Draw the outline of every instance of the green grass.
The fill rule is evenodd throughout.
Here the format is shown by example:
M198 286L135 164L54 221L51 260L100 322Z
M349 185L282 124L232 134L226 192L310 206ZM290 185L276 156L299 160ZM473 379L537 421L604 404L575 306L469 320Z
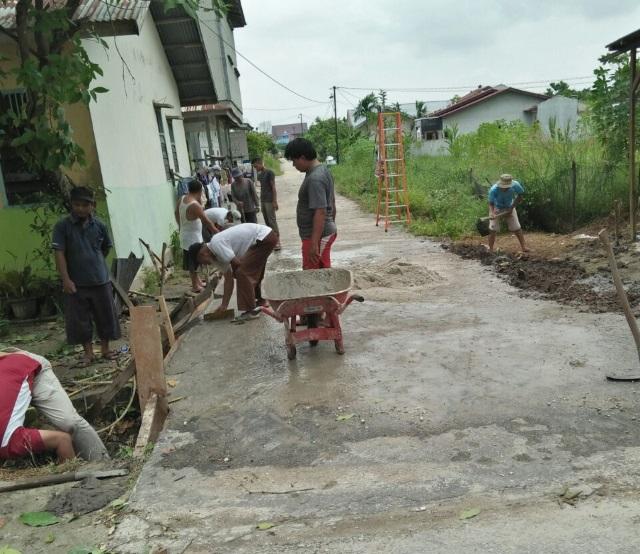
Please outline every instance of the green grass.
M610 213L616 200L625 206L627 202L627 166L609 163L601 146L592 137L573 139L558 131L552 138L544 137L536 127L528 127L523 124L502 122L482 125L477 133L461 136L453 141L450 156L406 156L407 181L412 217L411 231L420 235L456 238L474 232L477 219L488 214L486 190L503 173L511 173L525 188L524 204L518 209L521 221L525 227L555 232L570 232L572 208L572 161L576 162L576 225L580 226ZM375 211L377 184L374 174L374 143L366 139L360 139L346 152L341 165L333 168L337 189L369 210Z

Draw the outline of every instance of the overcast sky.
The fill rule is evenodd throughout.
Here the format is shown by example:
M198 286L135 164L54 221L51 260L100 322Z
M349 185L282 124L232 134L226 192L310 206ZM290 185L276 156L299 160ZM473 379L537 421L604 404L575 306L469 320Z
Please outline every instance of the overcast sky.
M357 100L372 90L397 88L448 89L468 86L506 84L534 91L544 91L548 80L589 77L569 82L581 88L588 86L599 56L605 53L605 44L640 28L640 2L636 0L526 0L393 0L325 0L318 2L295 0L241 0L248 25L235 31L236 49L266 72L300 94L323 104L315 104L281 88L239 57L238 62L245 118L256 127L262 120L275 124L299 121L300 112L305 122L332 115L332 105L328 105L331 86L362 87L367 90L341 90L338 94L338 115L342 118ZM448 99L469 89L388 93L388 100L403 102ZM546 84L516 84L535 81Z

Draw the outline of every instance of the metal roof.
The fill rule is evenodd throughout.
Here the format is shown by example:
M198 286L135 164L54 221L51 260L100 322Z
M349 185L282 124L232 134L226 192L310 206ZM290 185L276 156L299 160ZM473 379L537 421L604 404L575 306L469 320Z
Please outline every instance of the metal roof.
M130 22L134 24L133 32L137 33L141 26L150 4L150 0L82 0L72 17L72 21L80 21L84 20L98 24L120 22ZM6 0L6 2L0 2L0 25L6 29L15 29L15 11L18 0ZM63 8L66 4L66 0L43 0L44 8Z
M607 49L613 52L625 52L630 50L635 47L636 49L640 44L640 29L639 29L627 35L622 37L611 43L606 46Z
M501 85L495 87L485 86L472 91L464 96L457 102L445 108L436 111L429 114L429 117L445 117L476 105L500 94L508 92L512 92L544 100L550 98L545 95Z

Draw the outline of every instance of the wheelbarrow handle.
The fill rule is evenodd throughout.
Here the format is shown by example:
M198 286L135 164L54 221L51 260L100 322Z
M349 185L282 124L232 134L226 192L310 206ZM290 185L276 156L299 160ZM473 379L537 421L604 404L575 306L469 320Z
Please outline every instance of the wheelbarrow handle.
M280 322L282 322L283 318L269 306L261 306L261 311L265 314L270 316Z
M360 295L356 294L351 294L340 307L337 314L341 314L354 300L358 302L364 302L364 297Z

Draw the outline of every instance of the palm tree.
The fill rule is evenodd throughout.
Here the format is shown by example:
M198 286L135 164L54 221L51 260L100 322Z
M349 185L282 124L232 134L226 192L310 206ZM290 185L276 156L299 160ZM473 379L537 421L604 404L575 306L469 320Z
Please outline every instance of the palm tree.
M401 112L402 114L402 110L399 102L395 102L392 106L392 110L396 112Z
M368 115L377 111L380 105L377 97L374 93L370 93L361 99L357 105L353 113L354 119L358 119L367 118Z
M424 117L427 115L427 108L425 102L417 100L415 102L416 115L416 119Z

